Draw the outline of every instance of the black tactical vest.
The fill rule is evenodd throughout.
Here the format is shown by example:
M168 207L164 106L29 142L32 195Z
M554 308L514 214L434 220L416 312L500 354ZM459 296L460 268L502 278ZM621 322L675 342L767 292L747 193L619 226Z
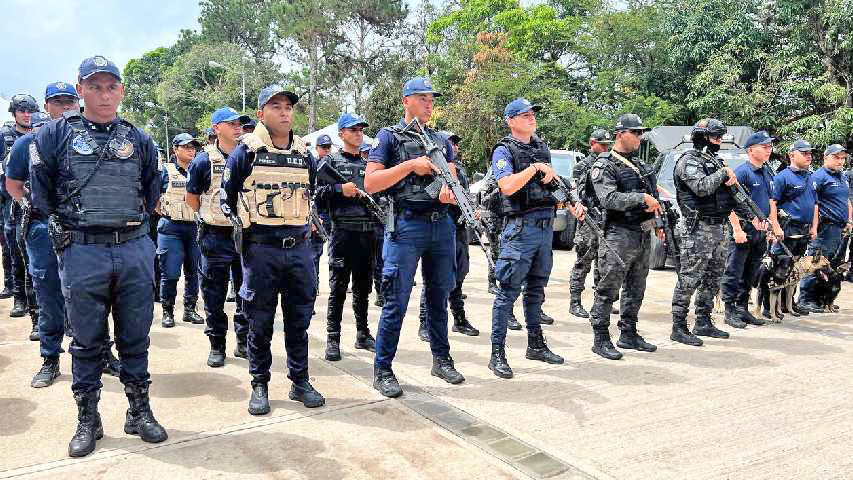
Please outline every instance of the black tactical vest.
M366 164L359 154L354 158L339 151L330 156L331 161L330 165L349 181L355 183L359 189L364 190L364 179ZM330 212L333 220L344 219L348 221L362 221L367 222L372 221L370 214L360 201L355 197L350 198L342 196L334 197L330 204Z
M435 180L435 175L417 175L412 173L399 182L393 189L393 194L395 201L419 204L426 206L439 203L438 199L433 199L424 189ZM415 158L426 155L426 150L416 135L410 132L403 132L403 127L398 125L387 128L395 138L398 146L397 156L400 163ZM445 140L435 131L425 127L424 131L431 139L437 145L441 148L445 145Z
M507 216L516 216L534 209L556 206L556 201L553 196L535 176L526 185L510 196L501 195L502 203L502 213ZM534 135L529 144L520 142L511 136L506 136L493 148L492 153L499 146L504 146L509 152L512 158L513 171L517 173L525 169L534 163L540 163L551 164L550 150L547 145Z
M131 134L133 126L121 120L111 129L113 133L86 129L78 112L64 116L71 129L70 136L66 143L65 162L74 179L59 185L59 200L58 213L63 223L74 229L100 228L123 229L139 226L147 220L141 180L141 170L140 147Z
M703 197L696 195L680 177L675 174L674 179L677 201L684 215L694 215L698 214L699 218L712 218L720 219L727 217L736 206L736 203L729 188L720 186L714 194ZM703 158L703 154L694 149L688 149L678 161L683 161L689 156L697 158L702 166L702 171L706 176L715 173L718 169L710 160Z
M618 192L627 193L645 193L655 196L655 192L649 188L656 188L656 175L645 164L627 159L639 170L640 176L635 170L620 160L612 156L609 151L598 156L599 161L603 160L608 168L614 168ZM645 211L645 207L638 208L626 211L606 210L606 223L637 227L643 222L654 218L654 214ZM591 197L595 198L596 205L601 206L594 192ZM591 181L588 189L592 188ZM640 175L644 176L645 180Z

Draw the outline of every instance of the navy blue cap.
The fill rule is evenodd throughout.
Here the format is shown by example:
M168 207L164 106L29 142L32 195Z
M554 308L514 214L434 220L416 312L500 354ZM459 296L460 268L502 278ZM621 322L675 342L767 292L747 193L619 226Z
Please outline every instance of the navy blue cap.
M531 111L537 112L541 110L541 106L532 104L527 100L523 98L517 98L511 102L505 107L504 114L504 118L511 118L517 115Z
M372 149L372 145L369 143L363 143L360 147L360 152L368 152Z
M242 125L245 129L245 127L249 127L254 128L257 124L256 120L252 119L249 117L244 115L240 117L242 122L243 122Z
M843 152L847 152L846 148L843 146L839 144L831 144L826 148L824 152L824 156L832 155L838 153Z
M47 85L45 92L45 101L51 98L59 96L71 96L75 98L79 98L74 85L64 82L55 82Z
M441 132L440 132L447 140L455 144L458 144L461 139L461 137L453 132L451 131L443 131Z
M754 145L758 145L771 144L775 139L774 137L770 137L768 133L762 130L754 133L749 137L747 139L744 145L744 148L748 148Z
M337 123L338 129L340 130L360 125L364 127L368 127L368 123L363 118L356 114L344 113L340 117Z
M211 124L214 125L224 122L230 122L239 119L241 124L245 123L251 119L246 115L240 115L237 111L230 107L221 107L211 114Z
M332 141L330 136L324 134L319 136L315 142L316 147L317 146L328 146L332 145Z
M192 143L198 148L202 147L201 146L200 142L196 140L193 136L188 133L180 133L173 138L172 144L175 146L181 146L186 145Z
M258 96L258 110L263 109L264 105L269 102L270 99L276 95L281 94L285 95L291 101L292 105L296 105L299 100L299 96L279 85L272 85L263 89Z
M804 140L800 139L791 144L787 152L801 151L800 152L812 151L813 149L809 142Z
M431 93L435 97L441 96L440 92L435 91L430 79L426 77L416 77L409 80L404 84L403 91L403 96L406 97L416 94L422 94Z
M78 74L79 80L84 80L97 73L108 73L114 76L119 81L121 81L121 74L116 64L102 56L98 55L84 60L79 67Z

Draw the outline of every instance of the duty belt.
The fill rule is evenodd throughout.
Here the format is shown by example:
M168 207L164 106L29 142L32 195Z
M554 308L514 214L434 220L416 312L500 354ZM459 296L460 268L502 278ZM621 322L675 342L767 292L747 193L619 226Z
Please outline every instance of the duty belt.
M511 218L505 218L504 222L504 226L511 224L519 225L523 225L534 226L541 228L545 228L550 227L553 223L554 218L545 218L541 219L527 218L523 216L518 216Z
M445 218L448 214L446 210L442 211L434 210L422 212L406 209L407 210L402 210L398 216L403 218L412 219L419 219L430 222L436 222L441 219Z
M333 220L333 227L338 228L343 230L359 232L371 232L375 230L376 226L375 222L366 221L362 221L354 220L356 221L340 220Z
M120 244L145 236L149 234L148 224L144 224L131 230L121 231L117 230L110 233L92 233L81 231L69 231L72 243L85 244Z
M291 249L307 240L305 236L293 237L294 236L282 237L266 234L248 234L246 240L251 243L255 243L286 249Z
M717 217L703 216L699 217L699 221L711 225L722 225L727 221L727 217Z
M822 224L820 225L827 224L832 225L840 227L844 227L846 226L846 222L842 222L833 220L825 219L821 219L819 223Z

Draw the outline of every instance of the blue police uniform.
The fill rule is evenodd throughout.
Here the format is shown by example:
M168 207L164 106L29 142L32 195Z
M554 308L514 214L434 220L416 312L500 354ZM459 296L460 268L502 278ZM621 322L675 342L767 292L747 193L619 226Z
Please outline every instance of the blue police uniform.
M844 252L838 252L841 242L841 234L849 220L848 206L850 191L849 181L842 171L835 171L822 167L815 172L810 177L812 187L815 194L819 212L818 237L810 242L806 251L806 255L815 255L819 250L823 256L829 257L834 266L844 261ZM816 278L814 274L809 274L802 279L800 286L801 294L799 300L800 304L814 303Z
M794 169L788 167L774 177L773 184L772 199L777 203L777 209L783 210L787 215L787 223L781 219L783 215L779 214L779 221L783 226L786 245L795 256L802 256L805 252L809 239L809 230L813 219L816 200L810 177L811 173L807 170ZM781 246L774 244L771 250L771 254L778 255L784 252ZM798 239L791 239L791 235L803 235Z
M212 347L219 349L224 355L226 334L228 330L228 318L224 310L228 290L229 276L237 291L242 286L243 276L240 253L236 251L232 236L232 227L225 221L217 221L217 215L201 213L203 224L198 245L200 252L199 271L206 318L205 334L209 337ZM189 164L188 173L187 192L201 196L202 210L216 208L219 204L219 189L227 155L216 143L208 146ZM235 356L246 357L245 351L248 332L248 322L244 314L245 306L242 298L238 296L236 300L236 311L233 318L234 329L237 340ZM215 161L211 162L211 157L215 157Z
M4 243L8 252L8 269L4 258L4 269L11 282L11 288L14 298L14 306L9 316L20 317L25 315L28 307L26 286L27 282L27 263L23 256L23 252L19 247L17 236L17 223L20 213L20 208L15 203L5 188L5 169L9 154L15 141L25 135L14 128L3 128L0 132L0 136L3 140L0 144L0 161L3 165L3 169L0 169L0 197L3 203L2 210L3 233ZM33 301L29 306L29 311L33 315L35 306Z

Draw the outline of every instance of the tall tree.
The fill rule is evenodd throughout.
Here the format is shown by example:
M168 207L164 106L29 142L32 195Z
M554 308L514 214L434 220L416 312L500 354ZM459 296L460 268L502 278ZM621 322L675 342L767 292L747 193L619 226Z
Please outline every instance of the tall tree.
M270 13L271 2L267 0L201 0L199 22L201 26L201 35L207 43L231 43L241 47L257 62L271 59L276 52L276 39L273 31L272 20Z

